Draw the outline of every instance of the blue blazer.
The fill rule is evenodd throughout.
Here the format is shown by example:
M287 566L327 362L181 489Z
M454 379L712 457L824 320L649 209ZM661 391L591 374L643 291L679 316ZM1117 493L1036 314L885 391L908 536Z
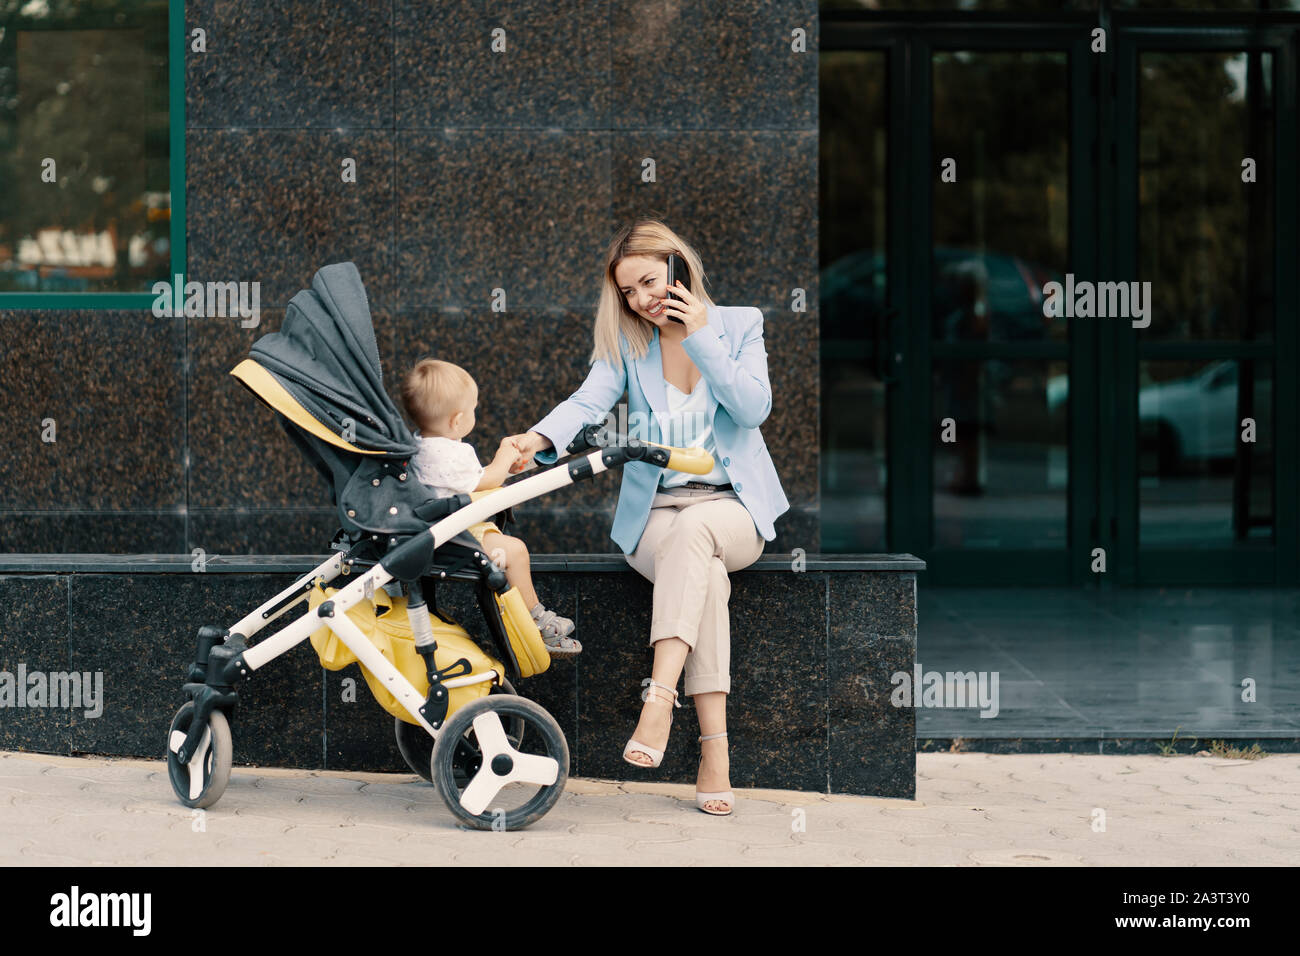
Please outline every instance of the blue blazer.
M774 521L790 508L759 427L771 412L772 400L762 328L763 314L757 307L706 306L708 325L683 338L683 347L704 378L717 453L742 504L747 508L761 537L769 541L775 538ZM555 447L535 455L540 464L552 464L584 425L602 422L626 389L629 413L647 424L636 436L662 443L658 416L668 416L668 406L657 327L644 358L633 359L626 338L620 334L621 363L617 366L603 360L594 361L586 379L574 393L529 430L547 437ZM626 462L611 537L627 555L634 552L646 525L662 469L646 462Z

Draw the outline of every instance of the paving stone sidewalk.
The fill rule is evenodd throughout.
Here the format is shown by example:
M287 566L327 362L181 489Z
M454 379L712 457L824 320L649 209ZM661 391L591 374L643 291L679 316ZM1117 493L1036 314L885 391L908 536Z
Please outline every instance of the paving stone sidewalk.
M285 865L314 864L439 865L1027 865L1294 865L1300 858L1300 755L1278 755L1252 761L1186 756L919 754L916 801L769 790L737 791L738 810L731 818L712 818L695 810L690 786L572 779L557 806L530 830L505 833L468 831L458 827L433 790L413 776L235 767L224 798L207 812L191 811L174 802L163 762L0 752L0 865Z

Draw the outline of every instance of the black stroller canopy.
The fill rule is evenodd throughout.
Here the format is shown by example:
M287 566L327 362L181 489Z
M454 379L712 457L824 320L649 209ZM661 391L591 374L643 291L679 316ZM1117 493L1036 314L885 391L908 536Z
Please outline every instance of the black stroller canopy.
M356 266L350 261L323 266L313 277L311 288L302 290L291 299L280 331L262 336L251 348L250 359L269 372L303 409L335 435L342 436L358 449L406 460L416 453L419 447L383 386L380 361L365 289ZM353 438L347 423L351 422L356 430Z
M470 503L467 494L440 499L409 472L408 461L420 448L384 388L378 351L364 288L353 262L326 265L315 274L311 288L297 293L289 303L281 331L265 335L253 344L249 356L230 372L280 416L280 425L326 481L345 536L364 534L393 543L397 536L428 531L430 522ZM452 540L473 551L478 542L464 531Z

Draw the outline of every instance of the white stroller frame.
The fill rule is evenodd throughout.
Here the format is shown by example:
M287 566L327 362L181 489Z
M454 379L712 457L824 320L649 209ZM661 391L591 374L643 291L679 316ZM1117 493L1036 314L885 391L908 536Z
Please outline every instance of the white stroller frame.
M251 648L243 643L307 599L318 580L327 583L350 573L346 556L340 551L224 631L214 627L214 632L230 636L230 642L210 647L210 663L201 649L198 663L226 676L212 685L209 708L201 735L173 726L168 735L168 757L174 790L187 806L209 806L219 798L228 781L230 766L230 729L221 708L235 703L229 683L242 679L303 642L324 623L389 692L436 743L449 725L435 726L420 713L427 700L345 613L397 577L388 567L413 554L432 552L476 523L514 506L634 460L704 475L713 468L712 458L700 448L682 449L615 435L609 446L567 458L538 475L519 480L481 496L403 542L321 604ZM500 791L513 782L552 786L568 768L552 757L522 753L512 746L497 710L485 706L471 721L482 755L481 765L459 797L460 809L473 818L485 813ZM491 669L482 673L444 679L441 686L447 689L491 681L499 684L508 676ZM587 426L569 449L591 448L600 436L610 440L595 426ZM214 730L225 754L213 765ZM474 551L475 559L483 568L492 564L486 555ZM519 697L553 724L550 715L526 699ZM428 608L422 604L407 610L428 616ZM446 788L440 786L445 801L452 804ZM188 783L188 800L182 791Z

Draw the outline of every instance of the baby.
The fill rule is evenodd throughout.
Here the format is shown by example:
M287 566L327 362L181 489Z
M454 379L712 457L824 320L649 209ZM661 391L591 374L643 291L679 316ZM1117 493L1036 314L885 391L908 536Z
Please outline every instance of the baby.
M400 393L406 412L417 427L420 449L410 463L418 479L440 497L498 488L521 457L512 440L503 438L491 463L483 468L471 446L461 440L474 428L478 393L476 382L463 368L443 360L425 359L417 363L404 382ZM559 657L574 656L582 650L580 643L571 637L575 622L542 607L532 584L527 547L521 539L503 534L491 521L472 524L468 529L498 565L503 565L508 581L518 589L539 628L550 654Z

